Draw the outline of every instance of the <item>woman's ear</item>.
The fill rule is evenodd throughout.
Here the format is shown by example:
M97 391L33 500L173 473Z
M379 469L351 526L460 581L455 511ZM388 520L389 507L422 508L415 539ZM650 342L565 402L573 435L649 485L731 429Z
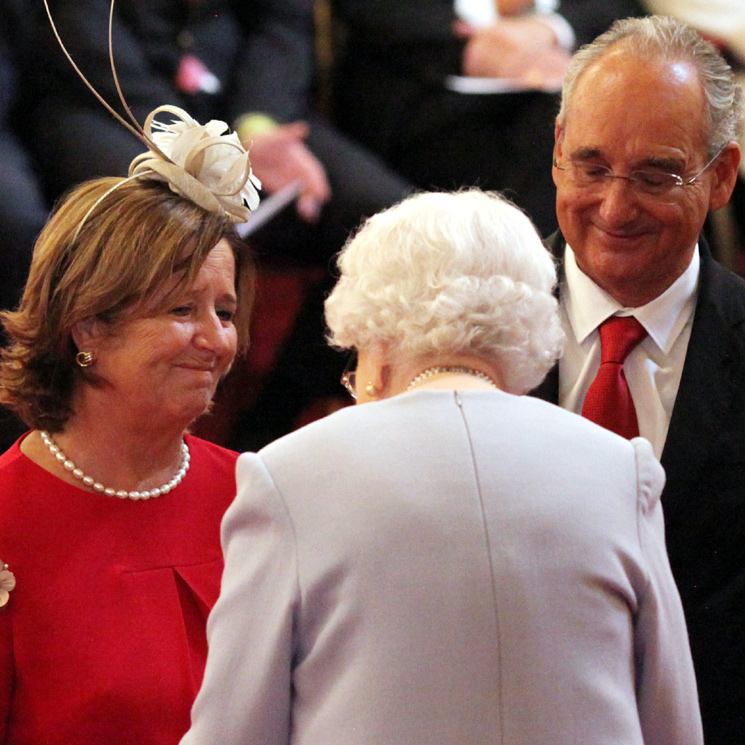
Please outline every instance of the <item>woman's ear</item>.
M391 372L387 356L384 349L376 346L367 350L358 350L357 379L357 402L359 403L387 397L387 387L390 383Z
M392 370L391 365L384 361L379 367L380 385L380 389L383 391L388 391L392 381Z
M88 317L74 324L71 330L71 335L76 347L80 351L93 353L100 342L103 331L101 327L101 322L92 317Z

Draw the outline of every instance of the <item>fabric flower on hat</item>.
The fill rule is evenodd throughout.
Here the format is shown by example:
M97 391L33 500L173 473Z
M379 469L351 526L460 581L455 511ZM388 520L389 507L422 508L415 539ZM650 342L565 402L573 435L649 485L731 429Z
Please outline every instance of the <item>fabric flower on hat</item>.
M9 599L9 593L15 588L16 582L15 578L12 572L10 572L7 564L0 562L0 607L6 605Z
M249 155L235 132L231 131L225 122L213 120L202 126L184 110L174 106L162 106L152 111L145 122L142 134L156 146L135 158L130 165L129 177L150 178L167 182L173 192L191 200L208 211L224 213L234 222L245 222L259 203L260 182L252 173ZM160 113L168 114L177 119L169 124L154 120Z

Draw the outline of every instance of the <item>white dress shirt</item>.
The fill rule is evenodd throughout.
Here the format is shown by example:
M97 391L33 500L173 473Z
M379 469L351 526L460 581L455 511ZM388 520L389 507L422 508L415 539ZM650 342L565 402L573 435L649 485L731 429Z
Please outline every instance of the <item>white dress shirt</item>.
M659 458L663 449L680 381L693 321L699 276L700 259L697 245L690 266L663 294L645 305L633 309L623 307L578 268L573 251L567 244L564 258L565 278L561 291L563 320L567 336L565 351L559 363L559 405L580 414L588 388L595 377L600 364L601 352L598 326L612 315L635 316L649 334L629 355L623 368L636 409L640 434L652 443L655 455Z

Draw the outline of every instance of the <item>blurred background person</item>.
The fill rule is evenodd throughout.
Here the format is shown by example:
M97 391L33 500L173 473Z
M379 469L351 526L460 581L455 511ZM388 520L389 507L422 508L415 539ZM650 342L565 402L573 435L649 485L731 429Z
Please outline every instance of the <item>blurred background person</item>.
M200 683L206 656L205 618L217 597L223 563L219 541L219 520L235 494L235 453L187 434L187 427L208 408L216 388L240 349L246 347L254 270L245 245L236 237L234 219L258 198L248 185L233 197L221 176L249 162L237 140L215 149L199 170L187 172L176 161L165 184L152 169L155 153L131 179L103 178L81 184L64 199L40 235L19 310L1 315L9 342L0 361L0 400L19 414L31 430L0 458L0 543L3 559L15 574L16 585L0 614L0 743L96 744L121 742L173 745L188 728L190 707Z
M695 683L681 605L666 556L660 492L665 478L646 440L628 441L560 408L521 395L538 383L560 353L563 339L554 291L555 266L528 217L498 195L472 192L420 194L369 220L340 255L340 280L325 305L332 343L358 353L357 368L344 378L361 404L335 413L238 460L238 494L221 527L226 565L220 597L210 618L208 666L183 745L260 743L264 745L460 743L613 743L617 745L700 745L702 741Z
M550 174L553 123L559 103L558 92L574 46L590 41L618 18L644 14L638 0L574 0L526 2L482 0L331 0L335 20L340 32L336 63L334 113L341 128L382 156L391 167L421 188L451 189L471 185L503 191L527 212L545 237L556 229L555 190Z
M343 361L323 340L322 301L330 286L329 261L363 218L401 199L410 187L379 160L332 126L316 107L315 30L313 0L117 0L114 9L113 46L120 84L138 122L164 101L187 109L199 122L215 118L228 122L251 149L251 159L266 194L289 202L266 226L249 236L261 269L305 269L314 279L303 286L301 308L291 320L292 330L284 341L283 351L270 371L271 387L263 391L239 423L244 440L233 444L242 448L259 446L292 428L294 421L314 399L335 396ZM103 175L124 175L140 144L103 110L71 69L44 22L40 27L37 64L45 69L30 125L38 152L47 162L48 187L55 196L79 181ZM108 57L108 27L110 0L53 0L50 5L63 41L95 88L121 112ZM283 313L282 296L268 304L267 313Z

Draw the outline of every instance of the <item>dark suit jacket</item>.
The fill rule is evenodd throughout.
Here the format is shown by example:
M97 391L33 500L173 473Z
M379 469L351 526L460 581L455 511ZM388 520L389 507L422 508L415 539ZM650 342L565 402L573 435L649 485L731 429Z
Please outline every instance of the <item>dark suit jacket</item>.
M683 600L697 675L707 745L745 743L745 282L714 260L705 239L700 239L701 264L698 297L687 355L661 460L668 477L662 498L665 513L667 544L671 565ZM558 399L558 366L533 394L555 403ZM566 243L558 232L546 242L560 261Z

